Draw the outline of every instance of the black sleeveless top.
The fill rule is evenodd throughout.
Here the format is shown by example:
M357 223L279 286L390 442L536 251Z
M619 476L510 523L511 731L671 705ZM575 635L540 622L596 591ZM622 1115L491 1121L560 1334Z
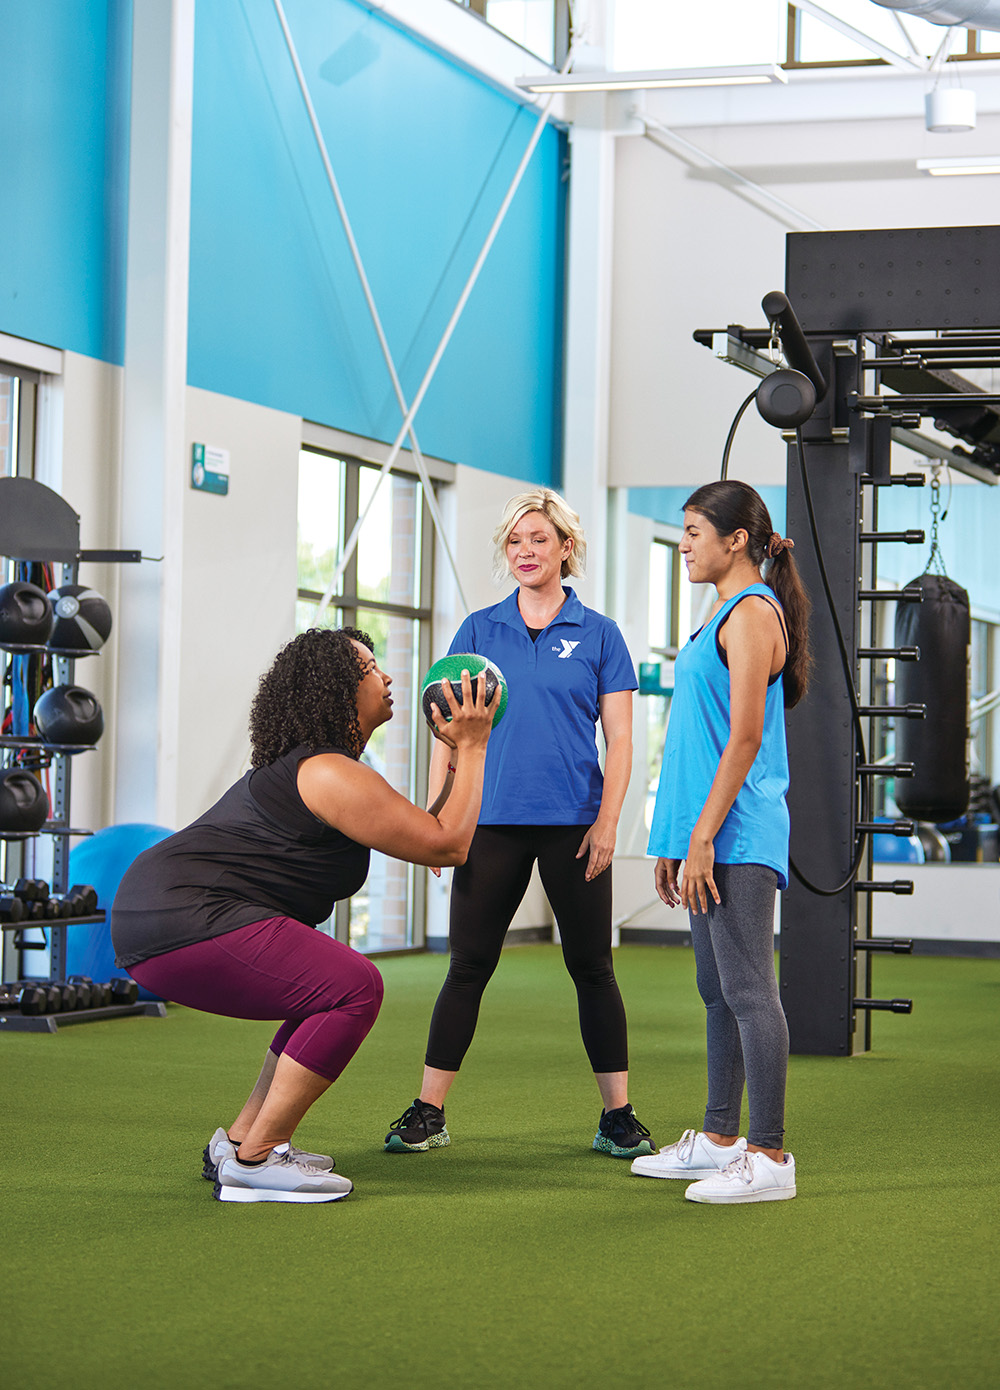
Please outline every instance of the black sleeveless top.
M265 767L251 770L197 821L139 855L123 877L112 907L111 932L118 967L126 967L182 947L218 936L272 916L286 916L313 926L329 917L335 903L358 891L368 875L370 851L313 815L299 796L296 782L299 763L318 752L351 756L342 749L298 747Z

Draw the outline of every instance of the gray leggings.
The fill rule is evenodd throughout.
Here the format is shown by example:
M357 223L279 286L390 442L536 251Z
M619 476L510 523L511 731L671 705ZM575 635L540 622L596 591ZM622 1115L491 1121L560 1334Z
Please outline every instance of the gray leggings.
M729 1136L739 1134L743 1090L746 1083L749 1112L748 1141L763 1148L782 1148L784 1129L784 1107L789 1035L777 988L774 966L773 925L777 876L772 869L756 864L715 864L713 874L722 902L717 906L710 898L707 914L689 913L696 962L698 990L707 1008L708 1097L703 1130Z

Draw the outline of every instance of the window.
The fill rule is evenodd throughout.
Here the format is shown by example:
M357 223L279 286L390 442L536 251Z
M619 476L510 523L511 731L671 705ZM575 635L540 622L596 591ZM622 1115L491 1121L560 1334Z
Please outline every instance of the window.
M0 476L33 476L34 435L35 427L35 402L37 378L34 373L21 371L0 362Z
M549 65L558 66L564 61L568 46L570 0L454 0L461 6L481 16L490 25Z
M617 0L609 10L609 66L618 71L719 67L780 63L789 68L888 65L887 53L907 58L930 58L938 52L947 29L907 13L887 9L867 0L822 0L830 21L785 0L713 0L710 10L694 5L665 4L662 0ZM956 34L947 62L956 63L1000 56L1000 34L988 31L967 30Z
M333 576L357 520L372 505L360 533L358 544L320 621L320 626L355 626L371 634L379 663L393 678L394 718L376 731L363 756L402 794L416 800L426 779L427 738L416 707L420 676L429 663L432 592L430 518L421 481L403 472L392 471L376 489L380 469L354 459L303 449L300 455L297 628L300 632L313 624L316 607ZM352 899L339 905L328 930L357 949L370 952L404 949L423 943L424 872L374 851L367 885Z
M969 698L971 702L981 699L993 690L995 624L981 619L973 618L971 622ZM993 758L992 735L993 715L989 713L973 721L971 727L970 766L973 775L985 776L991 784L997 780L993 772Z
M656 536L650 545L648 599L648 661L659 665L664 689L671 689L673 662L679 647L681 627L681 568L680 555L676 542ZM670 703L670 694L650 693L643 698L646 708L647 789L645 817L647 831L650 825L660 771Z
M785 7L781 0L714 0L711 9L695 5L668 5L656 0L615 0L609 44L613 69L623 71L731 66L780 62L784 38Z
M904 56L932 57L938 50L945 36L946 28L909 14L880 7L869 0L829 0L824 6L833 16L892 52ZM858 40L826 24L818 17L789 4L786 67L884 65L886 61ZM974 60L997 56L1000 40L996 34L970 29L957 36L948 58L949 62Z

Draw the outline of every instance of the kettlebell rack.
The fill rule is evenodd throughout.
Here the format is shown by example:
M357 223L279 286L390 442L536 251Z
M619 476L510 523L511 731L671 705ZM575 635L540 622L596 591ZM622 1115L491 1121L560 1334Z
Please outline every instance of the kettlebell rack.
M37 830L0 830L3 854L4 881L17 879L0 892L4 979L0 986L0 1032L55 1032L66 1025L139 1014L165 1016L163 1004L138 1002L135 982L123 980L103 984L66 980L66 931L71 927L104 922L106 913L96 908L96 894L85 885L76 891L68 887L70 839L93 833L70 824L72 757L94 750L94 744L62 744L14 731L0 735L0 759L5 765L15 752L35 753L39 761L51 760L53 771L49 819ZM79 517L62 497L38 482L24 478L0 478L0 546L5 580L9 565L42 563L61 566L61 584L76 584L79 562L134 563L142 559L138 551L81 551L79 543ZM0 644L0 690L6 690L13 659L35 655L52 657L55 683L73 685L76 658L88 653L29 643ZM52 837L52 880L32 877L38 836ZM28 975L24 957L30 952L48 953L48 976ZM6 983L8 957L12 952L18 958L17 983ZM40 930L43 940L25 941L25 932Z

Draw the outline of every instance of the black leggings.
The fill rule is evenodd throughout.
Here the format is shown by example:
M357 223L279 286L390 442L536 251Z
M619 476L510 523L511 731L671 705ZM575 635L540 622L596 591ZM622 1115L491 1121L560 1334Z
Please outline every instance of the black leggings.
M528 886L533 864L537 858L541 880L559 927L565 964L577 989L581 1036L594 1072L624 1072L628 1066L626 1016L612 965L611 938L612 883L610 869L586 883L587 856L575 858L587 829L586 825L550 826L490 825L477 828L466 863L455 870L450 902L450 966L432 1015L425 1061L430 1068L457 1072L474 1036L482 995L499 961L505 934Z

